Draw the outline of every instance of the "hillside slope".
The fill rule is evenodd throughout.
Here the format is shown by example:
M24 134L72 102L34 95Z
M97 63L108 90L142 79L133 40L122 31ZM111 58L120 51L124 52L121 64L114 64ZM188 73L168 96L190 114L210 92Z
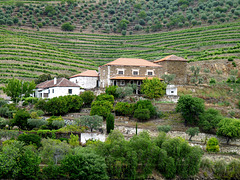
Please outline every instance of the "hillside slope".
M0 26L0 58L1 64L0 71L1 73L0 82L5 83L8 78L13 76L23 78L34 78L43 73L49 73L54 75L59 74L66 74L71 75L80 72L84 69L97 69L98 66L120 57L134 57L143 58L149 60L155 60L166 56L172 54L186 58L192 61L215 60L239 59L240 55L240 22L211 26L187 29L168 32L140 35L120 36L122 35L102 35L94 34L72 33L50 32L38 31L20 28Z

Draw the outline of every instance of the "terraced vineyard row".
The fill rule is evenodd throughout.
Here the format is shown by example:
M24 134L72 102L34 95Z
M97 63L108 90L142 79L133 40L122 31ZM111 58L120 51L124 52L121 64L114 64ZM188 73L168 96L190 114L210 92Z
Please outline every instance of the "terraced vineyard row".
M73 75L80 72L84 69L97 69L98 66L106 63L120 57L132 57L143 58L149 60L155 60L171 54L187 58L192 61L219 59L227 59L231 57L234 59L239 59L240 51L240 22L197 28L166 32L152 34L124 36L118 35L85 34L79 33L66 33L37 31L29 29L0 27L0 59L1 63L0 72L0 83L5 83L7 78L14 76L22 78L34 78L43 73L50 73L54 75L63 74Z

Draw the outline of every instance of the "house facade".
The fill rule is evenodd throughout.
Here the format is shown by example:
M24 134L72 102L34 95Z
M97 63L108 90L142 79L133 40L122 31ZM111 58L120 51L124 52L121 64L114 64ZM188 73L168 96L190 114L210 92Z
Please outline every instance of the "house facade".
M137 84L137 86L140 86L143 80L147 78L151 79L151 78L155 77L160 78L162 74L162 66L143 59L125 58L118 58L116 60L99 67L100 78L100 82L99 84L102 89L111 85L124 86L130 83L131 84Z
M69 80L74 83L75 83L81 87L82 88L87 90L96 88L97 87L98 87L99 76L97 71L93 70L88 70L86 71L81 73L73 76L71 76Z
M54 78L53 80L49 80L41 83L37 85L35 90L34 91L34 97L43 98L50 98L62 96L69 95L79 95L80 91L80 86L64 78L58 78L60 79Z
M184 60L186 59L173 55L169 55L171 56L166 56L166 57L156 61L153 62L162 66L162 70L164 74L175 74L176 76L174 80L171 83L178 85L182 85L187 83L187 60Z

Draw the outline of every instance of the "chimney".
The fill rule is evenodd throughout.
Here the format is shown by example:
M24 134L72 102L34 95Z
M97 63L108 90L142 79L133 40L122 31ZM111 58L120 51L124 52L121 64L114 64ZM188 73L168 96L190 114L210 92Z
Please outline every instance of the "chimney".
M54 85L57 84L57 79L58 78L54 77Z

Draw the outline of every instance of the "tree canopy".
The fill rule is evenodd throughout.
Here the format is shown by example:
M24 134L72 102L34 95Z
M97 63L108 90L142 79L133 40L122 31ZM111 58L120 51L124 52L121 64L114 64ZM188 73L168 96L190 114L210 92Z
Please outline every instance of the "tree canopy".
M13 78L14 79L9 79L7 84L3 88L3 92L7 94L7 96L10 96L13 101L19 101L21 97L29 97L32 92L33 94L33 90L36 86L36 85L33 80L32 82L20 80Z
M142 84L141 87L141 92L147 96L147 97L152 98L157 98L161 97L165 94L166 90L166 86L168 86L158 78L154 78L152 79L144 79Z

